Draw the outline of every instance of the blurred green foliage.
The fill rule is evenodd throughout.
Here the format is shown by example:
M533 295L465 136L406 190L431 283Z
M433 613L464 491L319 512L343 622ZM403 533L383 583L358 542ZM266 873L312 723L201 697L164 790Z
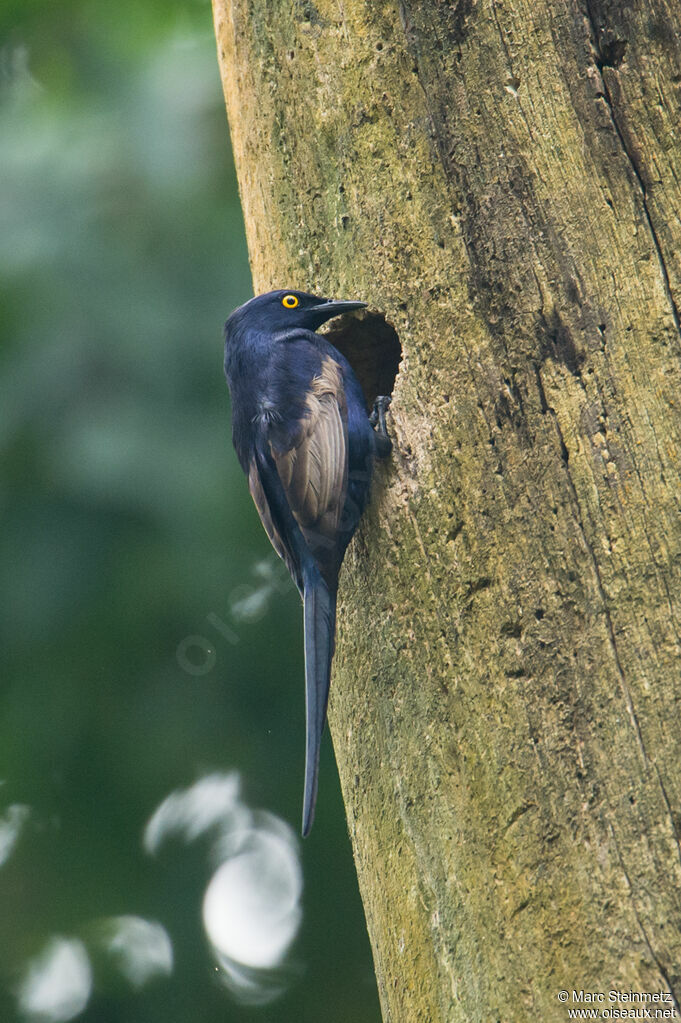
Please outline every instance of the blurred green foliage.
M133 913L163 923L174 945L174 973L135 992L95 964L94 993L80 1019L93 1023L210 1023L217 1020L376 1021L379 1007L330 747L325 748L317 825L304 848L304 926L291 954L289 990L276 1003L259 1008L241 1006L219 984L200 923L200 901L210 870L204 849L172 847L151 860L141 848L143 827L163 797L212 770L241 770L246 802L275 811L298 827L303 779L303 699L300 607L292 586L282 581L231 449L220 327L230 309L250 296L250 277L215 55L210 9L204 2L3 2L0 8L0 455L2 462L0 569L4 606L0 639L3 665L0 728L0 815L11 805L30 808L17 844L0 869L0 1021L16 1019L16 990L27 962L53 933L83 937L102 916Z

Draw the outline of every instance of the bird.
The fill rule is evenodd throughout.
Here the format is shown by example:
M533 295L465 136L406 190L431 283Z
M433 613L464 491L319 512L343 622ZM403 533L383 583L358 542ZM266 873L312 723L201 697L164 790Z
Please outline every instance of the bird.
M343 557L367 504L375 458L386 458L392 447L384 419L391 397L379 395L369 415L360 383L348 361L317 329L329 319L367 307L365 302L331 300L301 291L280 289L256 296L234 310L225 324L225 373L231 397L232 440L261 522L277 554L284 560L303 600L306 713L306 747L302 826L303 838L309 834L315 814L321 739L325 723L335 638L336 604L339 573Z

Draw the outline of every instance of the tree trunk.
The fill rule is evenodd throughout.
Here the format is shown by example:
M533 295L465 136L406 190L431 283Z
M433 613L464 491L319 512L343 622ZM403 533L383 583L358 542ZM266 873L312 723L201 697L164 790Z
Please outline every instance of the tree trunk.
M681 336L677 306L681 299L681 12L670 0L431 0L390 3L215 0L218 45L256 288L295 286L333 297L365 299L395 327L404 351L391 408L394 454L377 481L372 507L345 560L330 720L386 1021L566 1021L574 992L672 992L681 1000L681 479Z

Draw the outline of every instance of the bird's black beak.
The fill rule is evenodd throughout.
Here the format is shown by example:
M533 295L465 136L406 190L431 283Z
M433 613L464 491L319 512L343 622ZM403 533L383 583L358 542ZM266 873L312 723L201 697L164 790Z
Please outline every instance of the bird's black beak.
M333 317L368 307L367 303L355 301L337 301L331 300L318 303L308 309L317 317L323 317L322 322Z

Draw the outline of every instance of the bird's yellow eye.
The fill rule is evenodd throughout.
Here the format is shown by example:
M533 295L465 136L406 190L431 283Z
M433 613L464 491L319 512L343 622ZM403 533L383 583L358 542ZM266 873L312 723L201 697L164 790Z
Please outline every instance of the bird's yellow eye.
M282 299L282 303L286 308L291 309L296 308L299 304L299 299L295 295L291 294L286 294Z

